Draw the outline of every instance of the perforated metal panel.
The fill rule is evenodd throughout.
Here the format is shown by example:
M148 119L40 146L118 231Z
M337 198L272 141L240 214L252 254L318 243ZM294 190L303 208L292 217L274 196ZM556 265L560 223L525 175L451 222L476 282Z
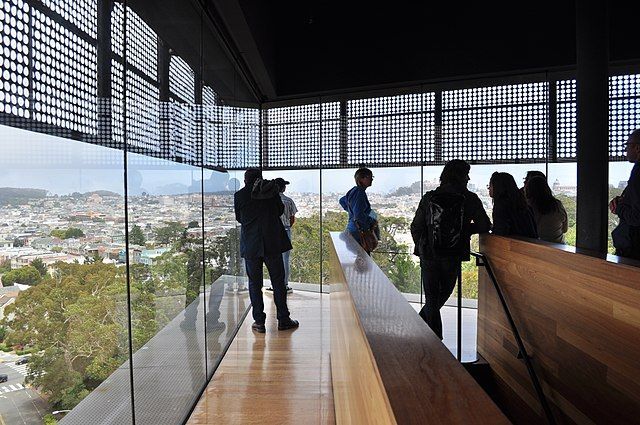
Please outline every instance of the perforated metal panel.
M34 74L33 88L34 96L34 120L43 122L87 134L97 134L97 66L96 47L89 43L39 11L32 9L34 46L33 56Z
M41 0L43 4L56 13L60 15L66 20L80 29L91 37L96 39L97 31L97 0L78 0L68 1L54 0Z
M27 3L7 0L2 0L0 4L0 36L2 40L2 45L0 49L0 112L23 118L30 118L30 81L29 48L30 43L29 34L29 21L30 7Z
M523 84L455 90L443 92L443 125L442 129L443 145L442 160L460 159L479 162L545 162L547 155L548 132L547 119L547 99L548 95L546 83Z
M556 82L556 92L557 100L556 107L557 113L556 120L557 156L559 160L575 160L577 154L576 145L576 116L577 112L576 103L576 80L562 80Z
M321 105L317 103L308 105L278 108L266 111L266 124L264 134L265 145L264 158L264 164L268 167L296 167L305 168L314 166L319 168L320 160L320 109Z
M182 102L195 103L195 81L194 72L191 68L181 57L173 55L175 56L171 56L169 74L169 84L171 95L174 99Z
M626 160L626 142L630 133L634 130L640 128L640 74L630 75L614 76L609 79L609 151L611 159L616 160Z
M260 115L260 111L252 108L224 107L222 110L222 138L220 142L216 147L217 149L218 165L225 168L234 169L241 169L260 166L260 142L259 137Z
M321 152L322 168L328 168L339 167L341 164L341 146L340 131L341 127L340 106L340 102L327 102L321 104L321 115L322 119L321 128ZM343 126L346 128L346 124Z
M389 97L373 98L349 101L347 105L348 123L348 162L352 165L359 165L363 164L372 165L415 165L433 160L434 156L433 122L434 97L433 93L423 93Z
M126 30L127 54L127 60L129 64L137 70L153 80L157 79L158 38L156 33L134 12L129 8L127 8L127 26ZM111 28L112 32L112 49L115 54L121 57L123 56L123 32L124 12L123 5L118 3L114 3L113 7Z

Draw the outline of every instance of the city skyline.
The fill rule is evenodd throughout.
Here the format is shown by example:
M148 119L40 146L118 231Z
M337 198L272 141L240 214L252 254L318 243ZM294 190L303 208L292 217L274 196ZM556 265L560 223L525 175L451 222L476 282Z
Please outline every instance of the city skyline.
M122 195L124 191L123 153L119 150L5 126L0 126L4 146L0 172L0 187L44 189L54 195L64 195L76 192L89 192L97 190L108 190ZM144 192L155 195L174 195L200 191L202 176L205 180L205 191L210 192L235 189L238 185L242 185L242 171L217 172L137 154L128 153L128 192L132 195L138 195ZM321 185L323 193L341 193L353 186L353 174L355 167L345 169L303 170L268 170L264 172L265 178L281 177L291 182L288 190L292 193L320 193ZM421 180L428 182L438 178L443 166L423 166L422 177L420 166L404 167L372 167L375 177L373 186L368 190L372 193L388 193ZM492 173L496 171L510 172L520 185L527 170L547 171L547 164L505 164L471 165L470 184L478 188L486 186ZM576 163L548 163L548 179L551 186L556 179L564 186L576 186ZM617 187L620 182L627 180L633 164L626 162L611 162L609 169L609 183ZM322 173L322 185L319 178Z

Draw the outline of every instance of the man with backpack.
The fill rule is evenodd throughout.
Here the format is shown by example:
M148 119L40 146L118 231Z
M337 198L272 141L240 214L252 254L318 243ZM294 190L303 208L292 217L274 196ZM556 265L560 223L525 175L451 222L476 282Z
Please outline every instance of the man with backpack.
M468 261L470 253L470 238L472 234L488 232L492 225L478 196L466 189L469 178L470 165L462 160L452 160L446 164L440 177L440 186L434 190L426 193L421 200L411 225L411 231L415 246L414 254L420 257L425 303L419 314L438 337L443 340L440 310L451 294L455 285L462 261Z

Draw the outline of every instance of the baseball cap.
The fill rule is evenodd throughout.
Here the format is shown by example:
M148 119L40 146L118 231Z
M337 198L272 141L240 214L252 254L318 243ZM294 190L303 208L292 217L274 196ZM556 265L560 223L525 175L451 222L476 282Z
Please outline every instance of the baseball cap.
M283 187L290 184L290 182L283 179L284 178L277 177L279 178L274 179L275 183L280 187Z

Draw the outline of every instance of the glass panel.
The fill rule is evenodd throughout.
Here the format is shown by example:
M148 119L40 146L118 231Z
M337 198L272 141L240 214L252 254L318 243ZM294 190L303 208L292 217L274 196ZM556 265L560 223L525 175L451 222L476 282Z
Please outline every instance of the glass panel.
M65 423L100 423L108 416L116 423L131 423L126 276L126 269L119 260L124 247L123 155L121 151L7 127L0 126L1 173L0 178L0 256L3 288L0 292L0 313L2 329L0 375L7 375L8 381L0 383L0 409L4 423L21 423L25 420L59 419L69 410ZM51 411L63 411L54 417Z
M184 419L205 383L205 338L204 319L202 217L201 172L199 168L129 153L128 166L129 262L130 266L133 362L133 381L135 394L136 424L177 423ZM171 384L171 391L166 391L167 382Z
M223 172L204 170L205 260L206 267L205 280L206 320L207 364L207 377L212 375L220 360L227 342L232 338L250 303L248 294L244 268L239 249L239 225L235 219L233 204L233 195L240 187L243 172Z
M548 183L552 190L554 196L561 201L567 213L568 219L568 231L565 235L565 241L567 245L576 246L576 220L577 198L577 168L576 163L550 163L548 166Z
M320 207L319 203L320 173L316 170L299 170L297 171L271 171L263 173L264 178L271 179L279 177L291 183L286 186L284 194L294 201L297 211L295 215L294 224L290 226L293 250L289 253L289 285L294 289L306 290L320 292L321 261L320 232ZM324 267L322 271L323 275L328 275L328 268Z

